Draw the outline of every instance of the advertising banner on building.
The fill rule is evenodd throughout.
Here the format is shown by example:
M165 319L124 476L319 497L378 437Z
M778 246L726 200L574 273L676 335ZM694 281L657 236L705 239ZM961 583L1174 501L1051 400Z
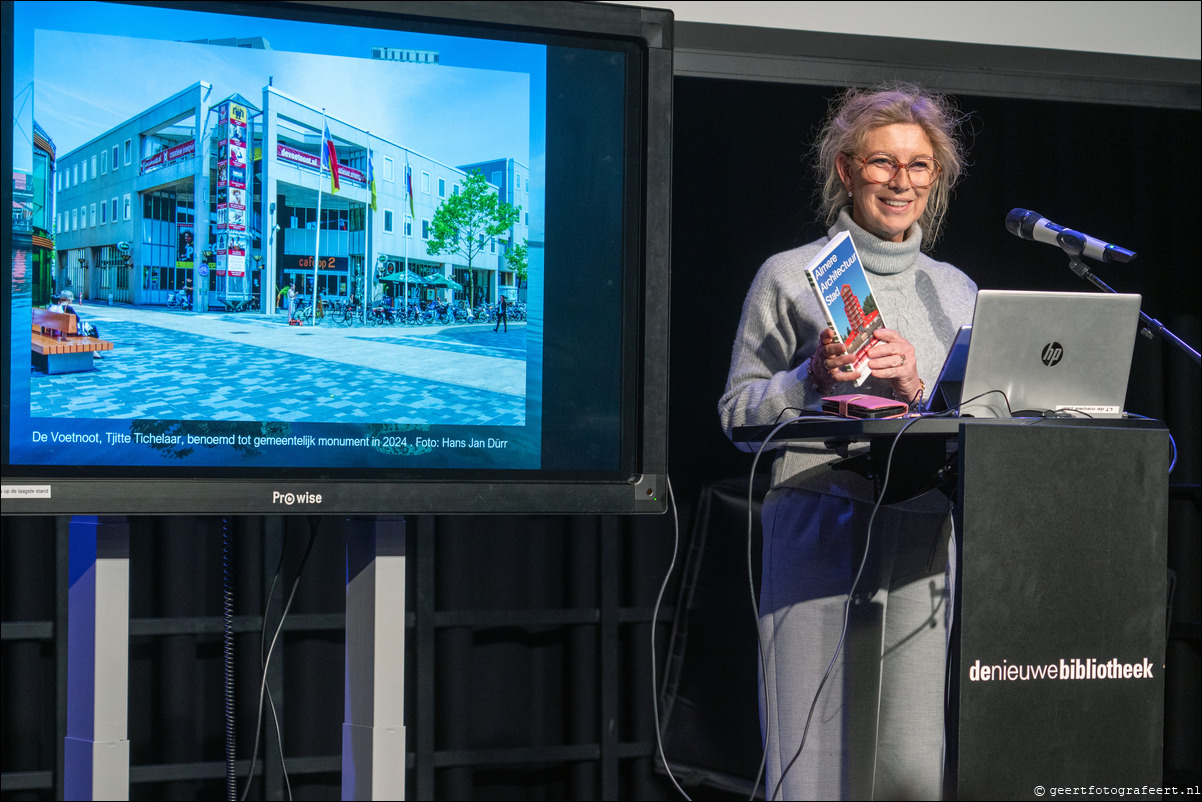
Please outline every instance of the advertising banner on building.
M193 267L195 254L193 224L178 224L178 245L177 252L176 267L190 269Z
M228 241L228 248L226 256L227 269L228 275L238 277L245 276L246 250L246 238L242 235L230 234Z
M217 209L215 233L217 274L240 278L245 276L247 223L246 188L247 153L247 127L248 113L246 107L233 103L224 103L218 109L218 158Z
M246 166L228 165L228 185L232 187L246 189Z
M277 158L282 161L287 162L319 172L321 168L321 156L301 151L283 144L277 144ZM337 168L339 177L365 187L367 186L367 178L364 172L346 165L338 164Z
M195 153L195 140L190 140L170 148L163 150L153 156L142 160L142 173L147 173L169 165L180 160L193 157Z

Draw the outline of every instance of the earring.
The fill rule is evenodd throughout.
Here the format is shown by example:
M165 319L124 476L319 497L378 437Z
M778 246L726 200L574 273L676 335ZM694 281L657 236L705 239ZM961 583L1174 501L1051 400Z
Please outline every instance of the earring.
M849 189L847 192L847 196L850 200L851 199L853 198L853 194L852 190Z

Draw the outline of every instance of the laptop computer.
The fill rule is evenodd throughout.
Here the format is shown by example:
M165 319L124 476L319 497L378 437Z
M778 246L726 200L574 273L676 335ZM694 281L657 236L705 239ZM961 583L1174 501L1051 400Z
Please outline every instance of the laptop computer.
M964 324L957 332L936 382L923 405L923 413L943 412L954 408L959 404L972 327Z
M972 325L960 329L927 406L933 412L960 406L959 415L981 417L1027 417L1051 413L1099 418L1122 417L1139 318L1141 296L1132 294L979 290Z

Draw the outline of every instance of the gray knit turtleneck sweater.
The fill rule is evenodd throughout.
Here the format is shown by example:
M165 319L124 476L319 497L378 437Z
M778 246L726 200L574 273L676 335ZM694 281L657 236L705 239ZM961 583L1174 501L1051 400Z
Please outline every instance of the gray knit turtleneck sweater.
M971 322L977 287L966 275L947 263L934 261L920 252L921 231L915 223L902 243L883 241L855 224L845 208L824 239L768 258L756 276L744 304L725 391L719 403L720 418L728 437L735 426L772 424L819 407L822 395L808 379L808 362L817 347L825 319L802 270L831 238L843 229L851 232L886 327L899 331L915 348L919 374L928 389L932 387L959 326ZM831 471L827 465L836 456L819 444L787 447L773 465L773 486L791 485L856 497L870 497L871 487L846 471ZM891 397L891 382L870 377L860 388L849 382L834 385L827 394L856 392Z

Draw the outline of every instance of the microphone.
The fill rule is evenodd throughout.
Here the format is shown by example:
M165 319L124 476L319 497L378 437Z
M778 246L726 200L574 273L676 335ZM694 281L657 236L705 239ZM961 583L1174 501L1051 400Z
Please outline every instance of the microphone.
M1041 242L1061 247L1072 255L1082 255L1095 260L1104 262L1127 263L1136 258L1136 253L1112 244L1104 242L1074 230L1064 228L1048 220L1036 212L1017 208L1011 210L1006 217L1005 226L1009 232L1023 239Z

